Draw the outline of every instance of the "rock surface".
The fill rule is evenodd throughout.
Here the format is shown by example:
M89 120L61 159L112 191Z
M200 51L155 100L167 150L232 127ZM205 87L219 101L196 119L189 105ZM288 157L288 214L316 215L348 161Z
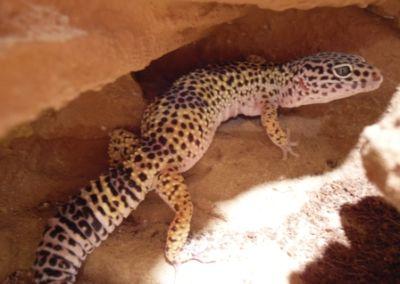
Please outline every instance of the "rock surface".
M137 131L140 115L147 99L158 95L180 74L207 63L234 59L251 54L260 54L273 61L282 61L324 50L336 50L360 54L381 68L385 79L381 88L374 92L323 105L312 105L282 112L282 123L291 129L294 139L299 141L300 158L282 161L280 152L266 137L257 119L238 118L225 123L219 130L207 154L185 177L195 204L192 239L187 248L217 262L209 264L190 262L180 267L176 283L248 282L253 283L319 283L322 278L334 283L362 281L367 283L398 282L400 223L400 214L381 200L378 192L365 178L359 153L360 147L359 137L365 127L374 123L384 114L399 104L399 94L395 92L400 76L400 45L399 32L393 28L390 22L359 8L327 8L304 11L293 10L280 13L246 7L246 16L214 29L206 38L163 56L143 71L133 73L139 85L127 73L133 65L127 63L120 69L118 62L127 62L127 52L122 60L117 51L111 53L110 62L95 58L97 45L88 46L85 56L81 61L65 60L84 78L91 78L85 86L77 82L74 91L65 90L70 100L79 91L111 81L118 74L126 74L99 90L86 92L57 111L45 111L38 119L20 129L0 146L0 278L16 282L24 277L22 271L29 268L46 219L52 215L56 207L107 167L106 147L108 130L117 127L125 127ZM151 193L142 204L106 242L89 257L79 276L78 283L174 283L174 270L164 261L163 252L166 230L172 214L159 198ZM232 9L229 18L240 16L242 9L208 3L197 7L213 7L204 14L218 15L215 10ZM31 74L54 82L60 74L56 67L53 74L50 70ZM66 100L52 95L60 89L52 88L47 93L59 107ZM190 22L190 8L181 20ZM87 15L86 25L96 30ZM78 19L71 18L70 23L76 28ZM39 99L36 92L33 88L31 99ZM139 70L148 63L144 60L137 66ZM116 17L99 13L98 18ZM109 33L119 30L119 21L116 25ZM160 43L160 55L167 51ZM222 17L206 26L224 21ZM107 71L108 66L115 63L115 69ZM96 14L94 5L88 15ZM107 72L102 79L99 73ZM30 43L32 48L40 43ZM59 10L65 14L68 8ZM66 43L54 43L59 47Z
M339 0L341 1L333 0L276 0L263 1L257 0L217 0L221 3L238 4L242 5L247 4L256 5L261 8L265 9L269 9L278 11L282 11L288 9L310 9L318 7L343 7L352 5L356 5L360 7L364 8L368 6L368 4L374 4L385 5L382 3L378 3L381 1L367 0ZM214 2L216 1L210 0L200 0L196 2Z
M36 1L6 0L0 2L0 101L0 136L17 124L36 117L40 112L50 107L59 108L84 91L96 89L133 70L143 69L150 61L199 38L211 27L243 15L245 9L241 7L213 4L185 3L181 1L149 1L145 0L129 1L98 1L82 3L78 1Z
M396 207L400 212L400 103L398 100L400 94L397 94L390 108L390 112L384 117L380 123L366 128L363 134L364 139L366 140L363 145L362 152L363 162L370 180L374 182L383 193L388 201Z
M249 5L276 10L295 8L306 9L323 6L336 6L358 5L363 7L371 3L377 3L377 12L384 15L391 15L398 18L399 5L396 0L385 1L367 0L331 0L327 1L307 0L263 1L259 0L179 1L174 0L156 1L139 0L133 1L99 1L83 3L75 0L65 2L46 0L2 0L0 4L0 67L0 138L14 126L35 118L42 111L49 108L60 108L84 91L96 89L131 71L141 70L153 60L184 45L192 42L208 33L212 27L239 17L247 13Z

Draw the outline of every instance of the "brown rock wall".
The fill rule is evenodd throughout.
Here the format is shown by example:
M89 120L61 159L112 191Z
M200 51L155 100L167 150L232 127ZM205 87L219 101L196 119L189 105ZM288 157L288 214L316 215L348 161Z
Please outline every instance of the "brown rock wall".
M7 0L0 2L0 99L0 136L13 126L34 118L42 111L48 108L60 108L84 91L96 89L133 70L139 70L148 65L150 61L199 38L210 28L243 15L245 8L216 4L201 4L170 1L84 1L36 1Z

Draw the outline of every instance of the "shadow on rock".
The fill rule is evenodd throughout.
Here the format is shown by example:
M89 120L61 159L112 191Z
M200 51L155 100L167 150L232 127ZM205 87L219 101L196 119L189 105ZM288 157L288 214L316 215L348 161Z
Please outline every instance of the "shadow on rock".
M349 247L337 242L334 242L328 245L322 257L307 265L305 269L301 272L292 273L290 282L292 283L400 283L400 214L380 197L366 197L356 204L346 204L341 207L340 214L343 228L350 244Z

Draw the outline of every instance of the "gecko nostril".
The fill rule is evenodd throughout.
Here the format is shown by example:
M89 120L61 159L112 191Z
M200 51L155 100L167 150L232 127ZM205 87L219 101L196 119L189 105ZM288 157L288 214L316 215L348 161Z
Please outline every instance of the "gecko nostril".
M374 72L372 74L372 79L375 81L380 81L381 79L381 77L378 73Z

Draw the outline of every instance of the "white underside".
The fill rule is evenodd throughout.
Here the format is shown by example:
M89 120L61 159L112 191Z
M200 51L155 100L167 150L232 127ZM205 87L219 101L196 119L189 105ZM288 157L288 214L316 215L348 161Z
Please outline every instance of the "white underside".
M180 172L184 172L188 170L194 166L201 158L207 150L213 140L216 131L221 123L231 118L233 118L239 115L254 116L259 116L261 113L262 107L261 103L257 102L255 98L254 100L248 101L245 105L240 102L234 102L223 111L220 114L208 136L203 143L201 149L195 157L189 158L184 159L182 163L181 162Z

